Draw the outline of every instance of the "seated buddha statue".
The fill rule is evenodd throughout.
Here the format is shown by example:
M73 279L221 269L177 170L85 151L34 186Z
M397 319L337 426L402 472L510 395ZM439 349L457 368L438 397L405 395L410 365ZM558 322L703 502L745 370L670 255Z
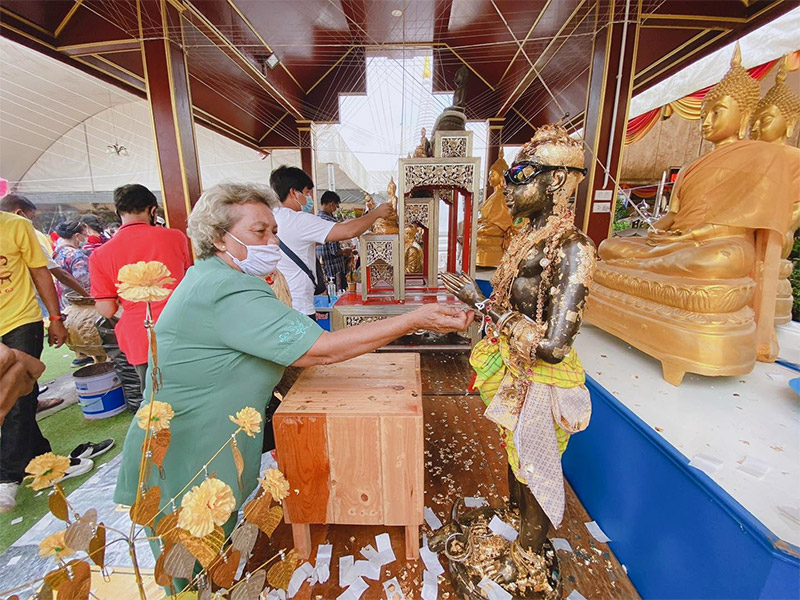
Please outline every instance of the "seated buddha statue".
M600 244L598 252L600 258L587 319L663 361L665 379L678 385L686 371L710 375L726 375L750 372L756 356L768 360L778 349L771 329L772 341L764 342L764 331L756 328L752 306L759 313L764 292L762 281L770 282L772 266L777 283L777 263L761 269L755 280L756 264L764 264L764 246L756 241L768 239L772 233L782 237L789 228L794 193L800 181L786 149L775 144L744 139L750 118L758 104L759 85L742 66L738 44L729 71L704 99L701 113L703 137L714 145L713 151L699 158L678 174L668 214L654 224L654 230L644 238L611 238Z
M508 244L513 223L506 202L504 192L505 187L504 174L508 167L503 155L504 150L500 149L499 157L490 168L488 182L493 189L492 194L480 205L480 215L478 220L477 235L476 265L483 267L497 267Z
M422 127L421 132L420 144L415 148L413 154L413 158L427 158L432 155L431 150L431 145L426 135L426 129Z
M372 233L380 235L395 235L399 233L397 207L396 185L392 177L387 188L387 193L388 197L387 202L393 209L391 215L386 218L380 218L376 220L371 229ZM365 194L365 204L370 211L378 205L369 194Z
M422 228L414 225L407 225L404 231L405 253L405 270L406 274L419 274L423 273L424 268L424 251L422 245Z
M800 118L800 96L786 84L786 65L784 59L779 66L775 84L758 103L751 122L750 139L784 145L793 132ZM792 288L788 278L794 266L788 258L791 252L795 233L800 226L800 191L799 189L794 201L790 226L784 238L781 254L775 313L775 325L791 322L792 298ZM796 155L794 164L800 164L800 149L787 147L788 151Z

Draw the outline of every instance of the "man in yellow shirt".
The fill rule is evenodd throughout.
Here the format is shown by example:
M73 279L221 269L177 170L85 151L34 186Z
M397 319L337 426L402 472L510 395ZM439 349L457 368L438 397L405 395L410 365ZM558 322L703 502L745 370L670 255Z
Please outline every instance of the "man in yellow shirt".
M41 311L33 293L36 288L50 316L48 331L48 344L59 347L67 340L67 332L60 314L58 299L51 275L47 268L48 261L36 237L31 222L23 217L0 211L0 343L12 349L21 351L37 359L42 355L44 330ZM25 468L31 458L51 450L50 444L42 434L35 419L39 385L34 385L31 393L19 397L6 416L0 429L0 512L9 512L16 505L16 492L25 474ZM69 469L68 476L74 476L92 469L91 461L76 459Z

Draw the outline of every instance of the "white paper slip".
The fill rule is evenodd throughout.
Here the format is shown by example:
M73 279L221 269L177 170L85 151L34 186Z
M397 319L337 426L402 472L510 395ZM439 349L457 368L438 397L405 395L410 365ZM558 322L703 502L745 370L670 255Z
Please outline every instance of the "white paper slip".
M425 507L424 512L424 518L426 522L431 529L435 531L442 527L442 522L434 512L429 507Z
M363 592L367 590L369 586L359 577L352 582L348 589L337 597L337 600L359 600Z
M433 552L425 545L420 548L420 556L428 571L429 571L435 576L442 574L444 570L439 561L437 554Z
M596 540L602 543L606 543L612 540L606 535L595 521L590 521L592 522L584 523L587 529Z
M21 556L18 555L13 557L8 560L7 565L8 566L13 566L20 561L21 557Z
M561 538L554 538L550 540L555 550L563 550L569 552L574 552L568 540Z
M738 467L738 469L758 479L762 479L772 468L769 464L757 458L747 455Z
M571 591L566 600L586 600L586 599L581 593L574 589Z
M332 545L328 544L318 546L315 564L315 572L318 583L323 583L327 582L330 576L330 563L332 555Z
M405 596L396 577L383 583L384 590L386 595L386 600L405 600Z
M293 572L287 590L288 599L294 597L302 585L313 573L314 569L310 563L305 562Z
M378 555L381 565L389 564L395 561L396 559L391 543L390 537L388 533L383 533L375 537L377 547Z
M511 594L506 591L498 584L492 580L485 577L478 583L478 587L484 591L489 600L510 600L513 598Z
M438 600L438 580L437 575L427 570L423 572L423 585L421 595L422 600Z
M355 561L354 568L358 576L374 580L380 579L381 565L378 565L376 562L361 560Z
M280 589L276 589L274 590L270 590L266 596L265 600L286 600L286 594L284 590Z
M494 534L499 535L512 542L516 540L518 536L517 530L507 523L501 520L496 514L489 523L489 528Z
M694 467L710 476L714 474L723 464L723 461L713 456L701 453L694 455L689 463L690 466Z
M350 585L357 575L354 571L351 576L351 570L354 564L354 557L351 555L348 555L339 557L339 587L344 588Z
M485 506L488 506L488 502L485 498L481 497L464 497L464 503L467 508L477 508Z
M360 553L365 559L370 560L378 555L378 551L370 544L360 549Z
M23 517L19 517L10 521L11 526L12 525L16 525L22 522L23 521Z

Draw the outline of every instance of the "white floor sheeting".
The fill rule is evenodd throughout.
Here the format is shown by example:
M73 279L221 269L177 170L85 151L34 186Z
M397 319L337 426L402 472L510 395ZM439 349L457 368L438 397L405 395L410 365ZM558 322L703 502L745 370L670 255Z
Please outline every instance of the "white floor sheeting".
M584 325L575 345L586 372L715 481L778 537L800 547L800 397L788 387L788 381L800 374L781 365L758 363L750 374L744 376L716 378L687 374L681 386L675 387L663 380L660 362L591 325ZM800 364L800 324L793 323L778 328L781 359Z

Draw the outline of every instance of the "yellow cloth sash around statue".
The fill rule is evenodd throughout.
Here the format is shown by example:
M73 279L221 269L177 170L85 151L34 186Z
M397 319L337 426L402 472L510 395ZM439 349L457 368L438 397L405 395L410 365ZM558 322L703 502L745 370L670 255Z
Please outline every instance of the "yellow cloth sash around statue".
M554 525L559 526L563 515L565 501L560 457L566 449L570 433L584 430L588 424L591 413L590 396L585 387L585 374L576 352L573 348L564 360L555 365L539 360L534 364L515 365L511 358L506 335L502 335L493 343L488 336L476 344L470 356L470 363L476 374L474 385L487 407L485 416L498 425L511 468L519 481L528 486Z

